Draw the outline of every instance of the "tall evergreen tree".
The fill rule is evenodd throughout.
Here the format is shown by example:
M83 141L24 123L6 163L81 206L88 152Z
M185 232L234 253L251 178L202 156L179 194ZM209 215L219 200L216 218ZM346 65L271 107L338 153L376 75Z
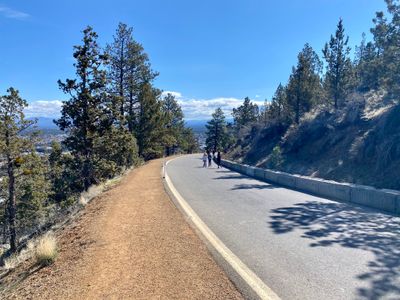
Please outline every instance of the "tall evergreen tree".
M106 56L101 51L97 41L98 36L91 27L87 27L83 32L83 45L78 46L74 46L74 54L77 79L68 79L64 82L58 81L60 88L67 94L71 96L70 100L63 102L62 115L56 122L60 129L68 133L68 137L63 142L79 163L80 168L79 172L81 179L83 189L87 190L89 186L100 181L96 174L97 170L96 161L98 158L94 152L94 146L97 138L105 132L111 125L113 120L107 117L108 113L106 88L106 73L102 67L106 60Z
M183 130L181 139L180 144L180 146L185 153L190 153L188 154L194 153L199 150L199 144L197 139L196 138L192 128L188 128L186 126Z
M179 144L182 138L184 127L183 113L181 108L175 98L172 94L168 93L166 97L163 99L161 108L164 115L165 127L164 142L165 140L166 155L169 156L174 148L178 147Z
M136 117L137 119L140 103L139 96L142 90L142 87L146 84L151 84L154 79L158 76L158 73L153 71L150 64L148 56L144 51L143 45L133 40L132 42L128 44L127 55L127 83L126 110L127 114L128 128L131 133L134 133L135 123L137 122Z
M144 83L141 88L138 99L139 101L139 110L137 118L137 122L135 131L136 133L139 152L140 156L147 160L163 156L164 137L163 136L165 121L161 109L161 103L158 99L160 92L152 87L149 83Z
M212 115L212 119L206 124L206 146L208 150L215 151L219 151L223 150L226 146L227 138L227 131L225 117L223 112L221 108L217 108Z
M362 92L366 92L372 89L379 89L379 80L381 76L382 70L379 66L378 59L375 46L372 42L366 42L366 36L363 32L362 40L359 46L356 47L354 64L355 68L355 73L357 84L358 90Z
M23 172L21 167L26 159L23 154L32 150L33 144L29 137L20 134L33 125L34 121L26 120L23 111L27 106L27 102L21 98L18 91L13 88L7 90L8 94L0 97L0 154L1 160L5 162L7 171L6 214L6 221L8 229L10 248L11 252L15 252L17 248L17 181L18 177L22 176Z
M269 114L271 106L271 103L266 99L264 102L264 103L260 109L259 114L258 121L265 127L267 124L269 120Z
M378 80L381 87L386 88L387 92L392 96L398 97L400 94L400 19L400 5L398 1L392 0L385 0L388 12L390 15L390 21L386 18L383 12L378 12L374 20L375 27L371 29L374 37L375 53L376 57L373 63L376 67L374 71L378 71L377 75L379 79Z
M321 68L321 63L317 55L307 43L299 54L297 66L294 68L290 77L287 89L287 102L294 114L294 122L298 124L301 116L312 108L321 98L321 88L319 75Z
M287 106L287 98L286 87L284 86L280 83L277 88L273 97L271 103L268 113L270 119L278 123L283 123L290 118L289 117Z
M350 49L348 45L349 36L345 36L344 28L342 19L340 19L334 36L332 35L329 43L326 43L323 51L324 59L326 60L327 66L324 85L329 98L333 99L335 109L339 108L339 103L344 100L344 99L348 93L352 83L352 65L349 57Z
M131 46L134 42L132 34L132 28L129 28L126 24L120 23L119 24L112 44L107 45L106 50L109 59L108 70L108 78L111 84L111 91L114 95L115 105L121 118L120 123L125 124L125 109L128 84L127 85L129 71L130 51Z
M232 117L233 115L235 125L239 128L242 126L246 126L257 121L259 110L257 104L252 103L250 99L246 96L242 105L236 108L233 108L233 110Z

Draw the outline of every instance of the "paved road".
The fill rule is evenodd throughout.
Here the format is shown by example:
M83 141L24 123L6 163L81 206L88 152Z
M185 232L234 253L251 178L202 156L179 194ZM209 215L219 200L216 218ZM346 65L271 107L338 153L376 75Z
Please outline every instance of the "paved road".
M167 167L167 171L175 187L196 212L216 235L251 269L271 288L283 299L400 299L400 218L389 215L370 209L333 201L262 182L223 168L203 169L199 155L190 155L171 161Z

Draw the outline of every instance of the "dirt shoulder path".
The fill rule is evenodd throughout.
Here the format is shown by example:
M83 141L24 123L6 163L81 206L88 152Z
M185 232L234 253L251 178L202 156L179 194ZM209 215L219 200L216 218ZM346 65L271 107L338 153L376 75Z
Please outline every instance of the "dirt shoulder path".
M27 269L19 274L20 283L9 293L0 296L11 299L187 299L241 299L242 297L220 268L216 264L201 241L189 226L165 193L160 175L161 160L155 160L127 175L118 186L100 196L87 205L83 214L74 222L58 233L57 238L60 244L60 254L54 265L39 270Z

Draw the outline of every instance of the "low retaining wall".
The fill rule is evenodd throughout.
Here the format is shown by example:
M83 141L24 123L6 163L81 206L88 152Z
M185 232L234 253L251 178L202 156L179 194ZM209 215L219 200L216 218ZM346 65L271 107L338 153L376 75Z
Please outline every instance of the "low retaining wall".
M225 167L230 169L260 180L281 185L290 188L314 194L319 196L341 201L349 202L374 208L400 215L400 191L381 189L377 189L372 187L347 183L343 183L304 176L290 174L288 173L259 168L247 165L241 164L226 160L222 160L221 164Z

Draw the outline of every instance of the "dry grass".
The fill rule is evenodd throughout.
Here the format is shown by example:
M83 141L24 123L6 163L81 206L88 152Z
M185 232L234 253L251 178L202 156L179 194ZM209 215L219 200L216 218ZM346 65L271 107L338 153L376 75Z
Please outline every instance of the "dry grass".
M38 240L36 247L35 254L36 262L39 264L44 266L52 264L55 260L57 256L57 243L56 238L52 235L48 234L43 236Z
M6 270L10 270L15 268L20 264L25 261L31 258L34 251L35 246L35 242L34 241L30 241L27 243L27 247L20 251L20 253L12 255L4 260L4 269Z

